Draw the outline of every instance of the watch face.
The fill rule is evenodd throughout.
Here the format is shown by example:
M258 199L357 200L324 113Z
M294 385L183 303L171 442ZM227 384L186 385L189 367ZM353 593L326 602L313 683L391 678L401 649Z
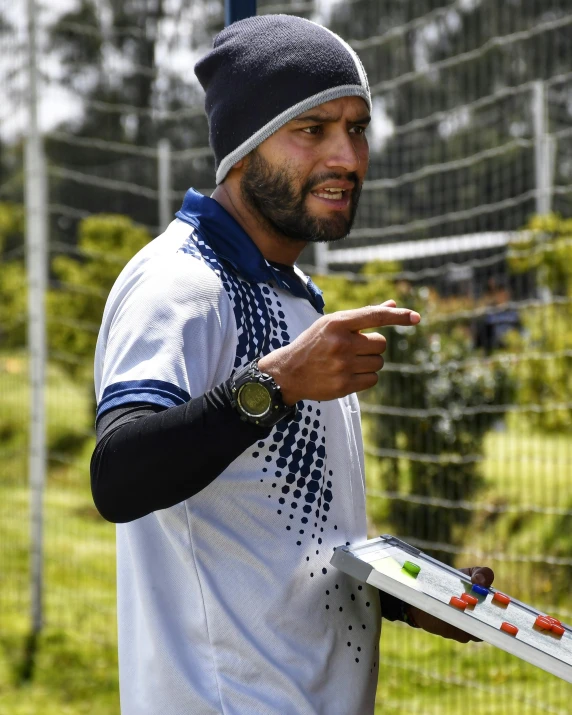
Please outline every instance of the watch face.
M262 385L255 382L243 384L239 389L237 399L240 408L249 415L256 417L264 415L269 409L271 405L271 396L267 389Z

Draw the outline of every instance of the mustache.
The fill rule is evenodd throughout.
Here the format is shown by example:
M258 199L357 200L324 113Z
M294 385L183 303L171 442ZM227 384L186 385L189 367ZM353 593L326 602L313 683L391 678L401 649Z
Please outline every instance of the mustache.
M304 196L311 192L313 189L329 180L336 180L347 181L353 183L352 191L360 187L359 177L354 171L347 174L343 174L338 172L325 172L307 180L303 186L302 193Z

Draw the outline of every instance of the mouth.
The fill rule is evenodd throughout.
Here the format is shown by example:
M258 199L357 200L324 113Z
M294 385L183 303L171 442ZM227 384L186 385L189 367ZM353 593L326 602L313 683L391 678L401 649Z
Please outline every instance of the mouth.
M352 189L347 188L333 187L321 187L310 192L312 196L327 204L332 208L340 210L349 207Z

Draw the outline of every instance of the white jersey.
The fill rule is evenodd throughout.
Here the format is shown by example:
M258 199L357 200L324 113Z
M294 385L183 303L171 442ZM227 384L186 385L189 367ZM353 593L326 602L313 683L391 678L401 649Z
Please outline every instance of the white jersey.
M364 715L373 712L377 679L380 612L378 592L329 566L334 547L366 539L363 453L358 402L352 395L335 401L301 403L296 420L278 424L269 435L245 451L205 489L184 502L117 527L118 614L121 707L123 715ZM320 317L318 293L310 282L307 291L267 263L245 232L215 201L189 190L176 220L127 264L109 295L97 346L95 376L99 415L117 406L141 402L170 407L200 395L229 378L235 369L290 342Z

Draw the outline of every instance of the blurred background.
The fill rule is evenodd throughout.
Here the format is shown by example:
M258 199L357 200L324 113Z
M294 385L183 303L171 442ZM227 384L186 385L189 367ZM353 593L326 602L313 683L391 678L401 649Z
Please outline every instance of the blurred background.
M396 329L390 334L387 362L378 387L361 395L366 446L369 534L393 533L454 566L485 564L495 568L496 587L566 622L572 620L572 120L572 0L295 0L279 4L258 0L258 13L291 13L320 22L344 37L362 57L372 88L371 164L354 230L344 243L304 251L301 264L324 290L329 312L392 298L424 314L420 329ZM94 442L93 352L106 295L126 260L166 227L189 185L208 193L214 188L214 168L202 98L192 67L224 24L223 0L5 0L0 10L0 715L118 715L115 603L114 527L100 519L89 496L89 460ZM485 644L459 645L390 622L383 627L377 713L452 713L468 707L484 713L570 713L571 685Z

